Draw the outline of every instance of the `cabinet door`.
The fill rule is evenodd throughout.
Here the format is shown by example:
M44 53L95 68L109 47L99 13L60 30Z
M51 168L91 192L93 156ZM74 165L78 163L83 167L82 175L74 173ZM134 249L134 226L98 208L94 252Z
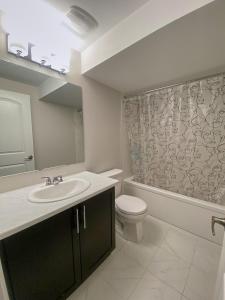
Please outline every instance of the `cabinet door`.
M73 208L57 215L8 238L3 241L1 246L1 256L10 294L10 299L17 300L50 300L63 299L68 290L73 289L80 284L80 268L79 245L79 235L77 235L75 229Z
M82 278L83 280L89 276L98 266L110 253L115 247L115 199L114 188L113 188L94 197L86 201L80 207L81 224L80 231L81 262L82 270Z

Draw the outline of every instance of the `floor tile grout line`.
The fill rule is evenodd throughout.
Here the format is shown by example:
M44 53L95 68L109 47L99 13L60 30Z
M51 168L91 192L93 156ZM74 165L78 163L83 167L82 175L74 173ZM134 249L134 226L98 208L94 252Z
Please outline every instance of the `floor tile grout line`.
M129 299L133 294L138 286L138 285L144 277L144 276L146 272L146 269L140 278L139 278L134 289L133 290L127 298L126 300L130 300Z
M189 273L186 281L184 289L182 294L183 294L184 297L186 297L185 292L185 290L187 286L188 281L190 277L190 274L191 268L196 268L202 272L203 271L205 271L200 268L202 267L197 266L194 262L194 257L197 252L199 245L201 245L201 242L202 240L208 244L212 245L216 244L212 242L205 239L203 239L200 237L198 237L196 244L195 250L193 254L192 261L190 267Z
M158 277L158 276L153 273L152 272L149 268L148 270L151 274L151 275L161 282L168 287L175 291L181 295L182 295L182 292L178 291L178 289L177 289L173 286L169 284L169 283Z
M162 248L161 249L167 252L172 255L178 260L180 260L184 263L188 265L192 264L191 263L191 261L189 261L183 258L179 255L177 254L175 250L171 247L169 243L166 242L165 244L167 245L169 250Z
M145 268L143 273L139 278L127 277L124 279L133 279L135 280L136 278L137 282L135 285L135 286L130 293L124 300L128 300L129 297L131 297L131 293L132 295L140 281L143 279L145 272ZM99 274L99 275L105 283L106 282L115 292L116 290L116 294L118 294L118 296L121 296L117 291L108 280L101 276L101 274Z
M182 298L183 295L181 291L179 291L167 282L158 277L154 274L153 273L150 269L151 263L152 265L152 261L148 267L149 269L148 269L149 271L152 275L163 283L171 288L180 294ZM164 240L166 240L166 236L167 236L170 230L170 228L165 236ZM160 249L165 250L166 252L166 250L162 248L162 243L159 248ZM175 258L184 261L179 257L175 256ZM191 264L190 262L188 269L190 268ZM153 256L156 256L156 252L155 255ZM172 228L171 228L171 229L175 230ZM169 253L168 250L167 252ZM189 270L188 271L189 273ZM187 281L187 278L186 279ZM186 284L186 281L185 282Z
M127 255L130 259L135 260L135 261L139 266L143 268L143 274L138 278L137 283L136 283L134 288L131 293L130 293L126 299L127 300L130 298L135 291L137 287L140 282L144 277L144 276L147 271L149 272L148 267L150 266L148 265L145 267L139 263L136 259L128 254ZM159 246L153 243L152 244L153 246L157 248L157 249L151 258L152 261L153 259L153 258L159 250L160 248ZM121 248L117 250L120 252L124 249L125 245L124 243ZM110 283L110 282L104 279L104 281L108 283L113 289L113 287ZM158 277L152 276L154 277L161 282L163 282L157 278ZM164 239L169 230L165 234L163 239ZM128 241L125 240L125 243L128 244Z
M139 266L143 268L143 273L139 278L135 278L131 277L132 278L126 277L126 279L137 279L137 283L135 285L134 289L132 289L131 293L123 300L128 300L129 296L130 298L132 294L135 290L138 284L144 276L144 275L146 271L146 270L140 263L135 260L135 261ZM104 281L105 282L115 291L118 296L121 296L117 291L111 284L108 280L103 277L101 277L102 270L99 275ZM121 252L125 245L124 245L117 251ZM127 256L131 259L135 259L133 257ZM129 242L125 240L125 243L127 243ZM85 300L87 300L86 298Z
M185 296L184 294L189 278L191 270L191 269L193 265L194 258L197 251L197 248L199 243L199 239L197 238L194 251L193 252L192 258L191 261L189 268L188 274L186 279L182 293L183 296Z
M156 247L158 248L157 250L154 254L151 259L151 261L147 267L146 266L147 271L151 273L151 275L161 282L175 291L181 295L181 300L183 295L181 291L179 291L167 282L158 277L154 274L152 272L150 269L150 267L152 263L154 260L154 258L157 254L160 249L165 250L162 248L163 242L166 242L166 238L170 231L171 230L175 230L176 232L176 228L174 228L171 226L166 232L163 236L162 240L159 246ZM185 261L175 255L174 255L176 259L181 260L183 262ZM188 269L190 268L191 262L189 263ZM168 251L167 251L168 253L170 252ZM180 232L179 230L178 232ZM189 273L189 270L188 271Z

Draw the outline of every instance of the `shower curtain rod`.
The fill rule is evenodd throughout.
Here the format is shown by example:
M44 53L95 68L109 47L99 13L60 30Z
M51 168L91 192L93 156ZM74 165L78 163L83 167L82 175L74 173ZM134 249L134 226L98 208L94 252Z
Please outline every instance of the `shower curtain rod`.
M197 81L203 80L211 77L218 76L224 74L225 74L225 71L214 74L210 75L209 75L202 77L191 80L189 80L174 84L161 87L144 91L143 91L139 93L138 92L133 94L128 94L124 96L125 99L131 97L139 96L144 95L146 95L152 92L157 91L168 88L171 88L177 86L191 83Z

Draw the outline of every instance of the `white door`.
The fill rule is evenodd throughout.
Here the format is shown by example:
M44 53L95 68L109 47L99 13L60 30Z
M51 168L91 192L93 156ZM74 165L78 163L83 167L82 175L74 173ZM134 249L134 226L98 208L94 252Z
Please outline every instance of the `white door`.
M213 300L225 300L225 233L224 236L222 248L220 260L218 271L216 284L214 298ZM224 226L225 226L225 218L219 218L214 222Z
M8 175L28 171L34 170L34 160L33 143L32 126L31 117L30 100L30 96L22 94L4 90L0 90L0 176L4 175Z

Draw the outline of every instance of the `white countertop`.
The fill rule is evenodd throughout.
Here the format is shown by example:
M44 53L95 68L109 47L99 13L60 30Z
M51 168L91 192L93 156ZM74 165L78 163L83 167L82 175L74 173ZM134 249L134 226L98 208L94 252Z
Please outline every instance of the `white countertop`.
M65 210L74 206L114 186L117 182L117 180L109 178L104 177L90 172L85 171L74 175L65 177L66 178L82 178L88 180L91 184L89 188L82 193L78 195L61 201L49 203L32 203L28 201L28 195L30 191L40 185L40 184L27 187L23 188L0 194L0 240L10 236L22 230L40 222Z

